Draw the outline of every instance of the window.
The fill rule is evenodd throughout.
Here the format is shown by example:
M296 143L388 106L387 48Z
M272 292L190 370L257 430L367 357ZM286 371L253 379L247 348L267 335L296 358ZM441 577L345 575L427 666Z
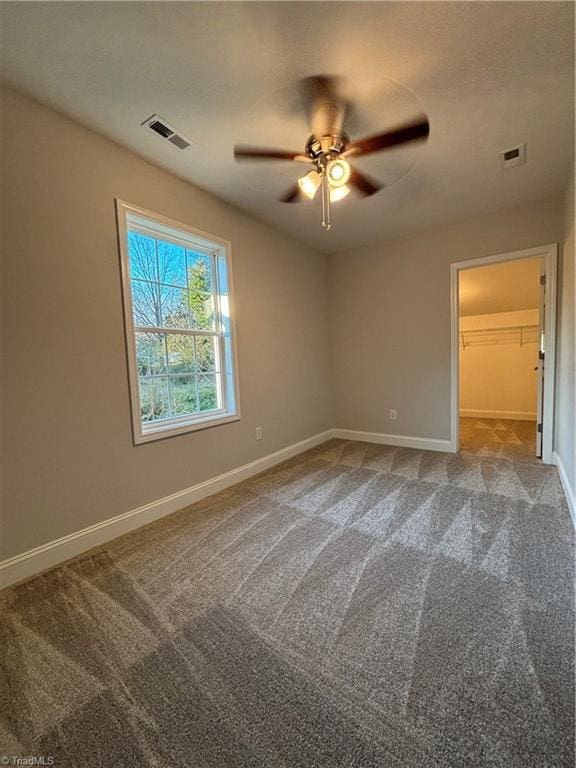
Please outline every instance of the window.
M239 419L233 338L229 244L162 217L117 201L117 208L123 285L125 321L131 395L134 442L140 443Z

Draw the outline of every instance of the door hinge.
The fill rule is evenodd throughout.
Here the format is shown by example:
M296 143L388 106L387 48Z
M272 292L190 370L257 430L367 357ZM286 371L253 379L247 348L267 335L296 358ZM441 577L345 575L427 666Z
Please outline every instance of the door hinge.
M546 274L542 274L540 277L540 285L546 285Z
M539 351L539 352L538 356L540 360L544 360L545 358L545 353L543 351Z
M542 432L542 423L539 423L537 426L537 432L541 434Z

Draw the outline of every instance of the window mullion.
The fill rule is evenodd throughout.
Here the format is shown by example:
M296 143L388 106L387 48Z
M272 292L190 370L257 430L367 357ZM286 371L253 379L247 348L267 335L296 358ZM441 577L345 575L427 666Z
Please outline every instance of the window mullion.
M184 256L185 254L186 272L186 301L187 317L187 321L189 324L191 320L190 297L189 271L189 249L185 247Z
M168 336L164 335L165 366L165 371L168 387L168 398L169 416L171 419L173 415L172 398L172 391L171 378L169 374L169 362L167 341L167 337Z
M199 385L198 381L199 375L200 374L196 373L195 372L194 377L195 393L198 412L201 412L200 406Z
M154 238L155 253L155 257L157 272L157 282L156 286L158 305L157 318L157 322L160 324L163 318L162 305L162 296L161 289L160 270L158 252L158 240Z
M197 337L193 336L193 348L194 352L193 371L194 390L195 394L197 411L200 411L199 393L198 386L198 362L197 349L196 338Z
M195 335L196 336L219 336L223 335L221 332L208 330L196 329L185 329L160 326L147 326L135 325L134 328L135 332L159 334Z
M215 357L214 365L215 369L215 374L216 396L219 407L223 408L227 408L227 400L222 385L223 380L222 373L222 358L221 353L223 340L220 334L218 337L214 339ZM221 331L221 314L219 278L216 260L217 257L215 251L211 255L212 295L214 307L214 324L217 331Z

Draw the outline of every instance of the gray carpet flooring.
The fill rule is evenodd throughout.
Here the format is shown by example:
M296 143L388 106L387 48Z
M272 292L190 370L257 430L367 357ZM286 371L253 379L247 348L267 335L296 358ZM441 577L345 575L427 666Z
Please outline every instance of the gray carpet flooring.
M475 768L555 768L574 766L574 562L572 525L556 472L528 456L496 456L469 436L470 445L454 455L334 440L250 480L1 594L0 754L53 756L56 766L236 768Z

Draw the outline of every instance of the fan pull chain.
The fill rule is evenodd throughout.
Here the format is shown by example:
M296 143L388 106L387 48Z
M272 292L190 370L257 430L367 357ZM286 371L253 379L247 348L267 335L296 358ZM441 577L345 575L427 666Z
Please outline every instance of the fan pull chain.
M328 181L326 174L322 174L321 191L322 213L322 227L327 231L329 231L331 227L330 216L330 199Z

